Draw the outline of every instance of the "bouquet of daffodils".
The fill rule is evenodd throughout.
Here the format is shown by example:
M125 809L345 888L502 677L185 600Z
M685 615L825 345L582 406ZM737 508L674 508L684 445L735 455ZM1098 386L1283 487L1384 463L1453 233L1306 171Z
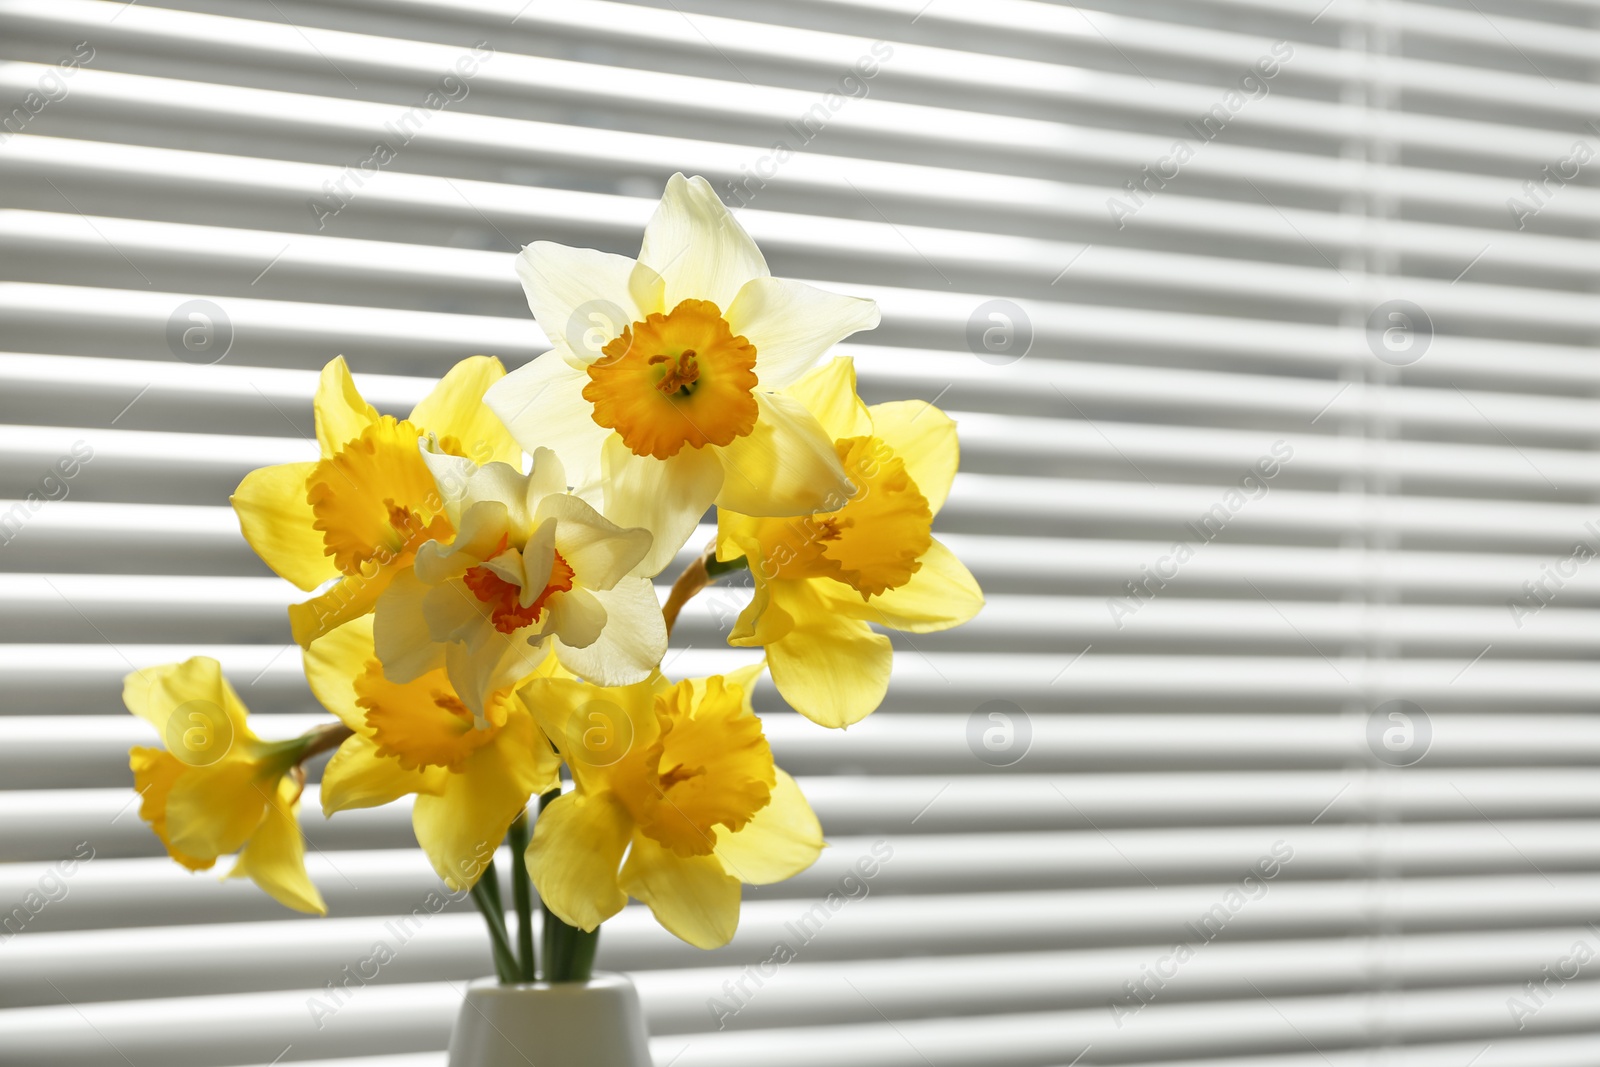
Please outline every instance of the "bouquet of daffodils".
M415 838L451 891L470 892L484 914L500 981L587 979L601 924L637 898L670 933L702 949L725 945L736 931L742 884L772 884L811 866L824 845L819 823L793 778L777 767L750 698L763 669L792 708L824 727L845 728L879 706L891 672L891 641L876 627L919 632L950 628L977 613L983 598L969 571L929 532L958 466L955 423L927 402L862 403L850 358L823 359L835 342L878 323L876 304L772 277L759 250L703 179L674 175L645 231L638 259L538 242L515 260L532 311L554 348L510 375L491 357L458 363L404 420L380 414L361 397L342 358L324 367L314 402L319 459L255 470L231 497L244 537L271 569L312 596L288 611L312 692L334 719L291 741L261 740L216 660L200 657L129 674L123 699L166 743L130 752L141 813L176 862L196 871L236 853L232 869L293 910L327 911L307 873L297 813L308 759L332 750L319 787L325 815L411 798ZM754 595L731 629L730 645L764 649L764 657L728 674L673 680L662 673L669 633L683 604L725 574L748 568ZM671 564L714 504L716 535L675 579L663 606L651 580ZM512 938L493 857L508 842L518 930ZM543 908L542 960L533 954L533 895Z

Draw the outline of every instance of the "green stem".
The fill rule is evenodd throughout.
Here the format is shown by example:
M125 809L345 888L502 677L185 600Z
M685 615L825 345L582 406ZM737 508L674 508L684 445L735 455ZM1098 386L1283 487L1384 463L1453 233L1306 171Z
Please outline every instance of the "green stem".
M526 853L531 836L527 815L525 810L511 824L508 840L512 855L513 896L518 919L518 950L521 982L532 982L536 978L532 910L532 890L526 862Z
M542 905L544 921L543 956L543 977L546 982L588 981L592 975L600 931L599 927L592 931L584 931L563 921L546 907ZM539 802L541 811L561 795L559 788L542 795Z
M713 579L738 570L748 569L748 559L744 556L740 556L734 559L726 561L719 561L713 556L705 561L705 570L708 576Z
M506 930L504 919L504 907L497 869L492 858L486 865L478 885L483 887L486 897L492 904L496 914L499 918L499 925L502 932Z
M580 929L572 928L565 981L586 982L591 980L601 929L597 926L595 930L586 932Z
M505 925L503 907L500 902L497 872L492 861L486 867L478 882L471 888L471 896L486 920L490 936L492 952L498 979L503 985L518 982L520 971L511 949Z

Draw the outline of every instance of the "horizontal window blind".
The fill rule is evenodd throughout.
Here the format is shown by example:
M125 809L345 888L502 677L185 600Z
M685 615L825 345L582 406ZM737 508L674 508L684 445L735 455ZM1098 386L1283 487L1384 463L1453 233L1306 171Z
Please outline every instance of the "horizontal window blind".
M185 874L138 819L126 755L149 731L120 707L120 677L136 667L213 654L272 737L320 722L283 611L296 595L253 557L225 499L249 469L313 456L310 400L321 364L342 353L379 409L403 414L456 359L484 352L518 366L547 348L511 270L514 250L542 238L630 254L668 174L704 173L783 274L879 300L884 325L847 343L869 403L916 395L958 418L964 465L937 525L989 594L979 618L948 634L899 635L892 691L878 714L842 733L798 720L765 685L756 700L779 763L800 777L832 843L816 867L788 883L748 890L737 939L712 954L679 944L633 905L603 928L600 963L639 984L658 1066L1044 1067L1588 1066L1600 1061L1600 562L1600 300L1600 3L1595 0L1098 0L1085 4L1003 0L264 0L0 0L0 1061L20 1065L439 1067L464 983L491 970L482 921L464 905L428 911L436 880L413 842L406 806L320 817L313 783L302 816L330 919L293 916L250 885ZM689 605L665 667L680 678L745 662L723 639L750 592L733 583Z

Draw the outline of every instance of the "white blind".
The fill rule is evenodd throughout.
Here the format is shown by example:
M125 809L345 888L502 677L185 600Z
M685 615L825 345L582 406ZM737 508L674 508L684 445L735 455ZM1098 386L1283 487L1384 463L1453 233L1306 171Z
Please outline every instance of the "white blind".
M663 180L675 170L707 175L783 274L880 300L884 326L850 344L869 402L917 395L959 419L964 467L938 526L990 594L978 620L949 634L903 636L886 706L846 733L799 722L765 686L758 700L779 763L800 777L833 846L799 879L748 892L737 939L709 955L677 943L634 906L603 928L600 966L630 972L643 993L658 1067L1106 1065L1586 1067L1600 1061L1600 666L1600 435L1596 226L1600 221L1600 4L1592 0L1098 0L1082 5L1011 0L264 0L0 0L0 867L0 1064L439 1066L463 982L492 969L480 918L461 906L397 930L437 886L400 807L321 818L308 790L309 863L332 917L295 917L248 884L182 872L136 816L125 751L148 732L119 705L120 677L134 667L214 654L271 736L319 722L285 624L292 593L248 552L225 498L250 468L310 456L315 369L342 352L379 408L402 414L455 359L486 352L517 366L546 348L511 270L513 249L541 237L631 254ZM721 640L746 594L734 587L696 600L676 633L667 671L704 674L740 660Z

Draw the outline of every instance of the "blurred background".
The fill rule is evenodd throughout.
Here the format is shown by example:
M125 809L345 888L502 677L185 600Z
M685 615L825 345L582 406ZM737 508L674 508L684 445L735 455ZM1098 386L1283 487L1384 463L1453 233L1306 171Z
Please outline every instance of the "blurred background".
M950 634L899 636L894 686L879 714L843 734L802 723L764 686L758 699L779 764L801 777L833 844L810 873L748 894L738 939L709 955L678 943L632 906L603 930L600 966L629 972L642 990L658 1065L1295 1067L1586 1067L1600 1061L1600 668L1600 463L1596 222L1600 220L1600 3L1595 0L742 0L143 0L0 0L0 818L0 1063L26 1065L439 1067L463 983L491 970L482 922L463 901L402 940L391 923L437 889L401 806L323 820L308 789L309 865L333 915L298 918L247 884L185 874L137 817L125 750L150 735L119 703L120 678L134 667L215 654L270 736L319 722L284 618L292 593L241 540L226 496L252 467L310 457L315 370L342 353L381 410L402 414L454 360L484 352L518 366L547 348L512 272L512 252L538 238L631 253L668 174L705 174L783 274L879 300L884 325L849 342L868 401L920 396L959 419L964 466L938 527L990 594L980 618ZM668 673L706 673L742 659L722 639L749 592L733 585L697 599L676 633ZM751 970L781 939L798 950L774 975Z

